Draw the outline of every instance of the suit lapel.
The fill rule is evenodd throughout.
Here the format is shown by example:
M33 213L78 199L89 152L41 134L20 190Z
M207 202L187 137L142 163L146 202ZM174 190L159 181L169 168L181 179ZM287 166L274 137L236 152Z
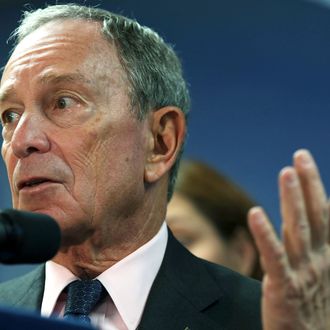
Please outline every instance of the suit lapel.
M206 329L223 330L227 328L219 328L219 324L225 324L226 315L217 315L217 324L210 318L206 316L204 312L210 307L215 304L221 303L223 299L223 295L213 279L199 261L177 242L169 231L169 238L166 251L162 265L152 287L139 328L139 330L148 329L166 330L171 329L185 330Z

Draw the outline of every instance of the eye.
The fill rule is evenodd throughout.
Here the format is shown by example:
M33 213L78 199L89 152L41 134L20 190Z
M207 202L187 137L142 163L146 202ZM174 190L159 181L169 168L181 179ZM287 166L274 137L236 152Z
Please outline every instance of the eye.
M84 121L92 115L91 107L88 102L87 103L81 95L82 94L75 91L67 90L59 90L58 92L50 93L49 98L46 96L42 105L45 116L50 120L57 125L61 127L70 127Z
M4 127L4 125L13 123L19 120L20 115L18 113L11 110L7 110L3 112L1 116L1 123Z
M73 107L77 102L71 97L63 96L65 97L59 97L56 101L55 107L58 109L63 110Z

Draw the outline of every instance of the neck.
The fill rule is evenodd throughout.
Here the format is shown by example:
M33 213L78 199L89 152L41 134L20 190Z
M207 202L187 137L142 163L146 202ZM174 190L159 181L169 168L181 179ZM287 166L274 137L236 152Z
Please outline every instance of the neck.
M129 219L116 219L116 221L108 221L96 230L85 240L81 244L63 246L58 253L53 259L56 263L60 264L67 268L79 278L94 278L145 244L157 234L165 218L166 205L166 201L161 205L157 200L157 194L154 194L150 199L144 208L140 208L143 212L138 216L136 215Z
M105 246L98 244L100 243L94 244L92 240L88 240L79 245L70 246L66 248L62 248L53 260L69 269L74 274L78 277L83 279L96 277L112 266L132 253L152 239L159 231L161 224L160 222L159 225L152 230L136 232L127 233L126 238L116 243Z

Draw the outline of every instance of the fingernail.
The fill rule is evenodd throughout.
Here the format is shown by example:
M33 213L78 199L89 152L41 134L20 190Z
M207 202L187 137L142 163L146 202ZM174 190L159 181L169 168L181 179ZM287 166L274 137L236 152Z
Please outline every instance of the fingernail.
M293 168L289 167L284 167L280 173L280 175L284 180L284 184L285 182L286 186L290 187L294 186L298 184L298 179L296 174Z
M287 186L296 186L298 182L298 180L296 174L293 172L288 172L286 179L286 182Z
M295 158L297 162L298 161L301 166L308 167L312 165L313 164L313 160L311 155L309 151L304 149L301 150L298 150L294 155Z
M253 221L258 224L258 225L262 223L264 219L263 214L261 207L255 206L257 207L253 207L250 211L250 215L253 217Z

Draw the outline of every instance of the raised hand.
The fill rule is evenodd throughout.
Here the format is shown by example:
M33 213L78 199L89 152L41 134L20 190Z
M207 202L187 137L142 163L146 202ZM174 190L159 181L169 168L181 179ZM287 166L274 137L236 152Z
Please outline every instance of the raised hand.
M307 150L299 150L294 155L293 167L286 167L280 172L279 179L280 198L282 219L283 243L278 239L264 211L258 207L253 208L249 213L249 225L261 256L261 261L265 274L263 282L262 312L263 330L320 330L330 329L330 281L329 206L316 164Z

